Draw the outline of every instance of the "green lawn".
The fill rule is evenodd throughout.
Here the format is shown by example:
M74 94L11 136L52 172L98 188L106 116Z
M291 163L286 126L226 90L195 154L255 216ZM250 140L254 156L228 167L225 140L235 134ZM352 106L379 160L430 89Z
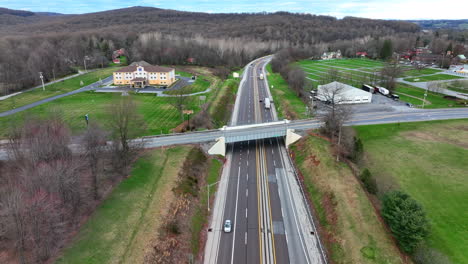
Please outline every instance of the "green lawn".
M100 93L89 91L61 98L53 101L21 112L10 116L0 118L0 137L5 137L10 127L17 122L21 122L30 116L45 116L52 112L57 112L65 121L70 127L74 133L82 131L87 127L84 118L84 114L89 114L90 120L100 122L104 127L108 127L107 121L109 118L108 108L114 101L119 99L121 95L118 93ZM164 133L168 133L182 122L180 115L172 103L177 99L169 97L157 97L152 94L135 94L132 95L136 102L139 113L141 113L146 122L147 128L145 135L151 135ZM228 110L226 102L220 102L220 100L235 100L230 96L225 95L236 91L239 80L231 77L223 82L214 76L207 75L198 79L197 89L201 90L205 90L210 86L212 90L208 93L203 94L206 98L205 102L200 101L198 96L193 96L187 97L185 104L185 108L194 110L196 114L200 109L201 103L211 103L209 111L213 116L215 123L220 125L225 123L225 117L218 114L224 113Z
M342 162L337 162L330 149L330 144L323 139L307 135L304 139L290 147L295 156L295 161L304 178L305 189L312 201L315 211L317 212L324 240L330 254L330 259L335 263L358 263L362 264L373 263L377 264L386 263L403 263L395 245L379 220L376 213L365 192L348 166Z
M422 105L422 100L424 97L425 90L411 86L406 84L398 83L396 88L395 93L400 95L402 101L406 101L407 96L400 94L402 93L417 97L421 99L421 100L416 99L412 98L407 101L417 106ZM428 91L426 99L432 104L426 104L424 108L442 108L458 106L462 107L463 106L454 101L447 99L443 98L444 95Z
M13 122L20 122L31 115L44 116L48 115L52 111L57 112L70 127L73 132L80 132L86 128L86 124L84 118L84 114L89 114L89 119L101 123L104 127L108 127L107 121L110 115L108 108L115 100L119 100L121 94L107 93L100 93L89 91L61 98L53 101L24 111L10 116L0 118L0 135L5 136L9 125ZM138 111L143 117L146 122L147 128L146 135L151 135L165 133L169 133L171 129L182 123L180 115L176 109L171 103L176 98L164 97L157 97L151 94L137 94L132 95L137 104ZM188 97L186 104L187 108L199 111L198 102L192 97Z
M4 100L0 101L0 112L3 112L9 110L32 103L43 99L61 94L75 90L103 79L110 76L115 71L119 68L117 67L111 67L107 68L101 69L66 80L46 86L44 91L40 88L36 89L8 98ZM83 85L80 84L83 82Z
M403 76L407 77L416 76L431 74L433 74L437 73L442 72L442 70L429 68L419 70L415 69L408 70L403 73Z
M338 70L340 77L339 81L355 87L360 87L364 83L369 83L373 80L377 80L380 78L371 74L354 70L357 69L370 72L374 70L379 71L384 64L380 61L376 61L365 59L345 59L343 60L306 60L298 61L297 65L301 66L309 78L320 81L327 73L329 69L333 69L332 66L339 66L347 69L342 69L334 68ZM400 100L413 104L417 107L422 106L422 100L424 96L424 90L407 84L398 83L395 92L400 95ZM426 99L431 104L426 104L424 108L442 108L458 106L462 106L462 104L448 99L443 98L444 95L436 93L428 92ZM437 69L423 69L420 71L413 69L405 72L404 76L411 76L437 73L442 71ZM435 75L416 77L423 81L433 80L446 78L451 79L459 78L461 77L444 74L435 74ZM411 80L415 78L408 78L404 80L412 79ZM416 99L410 96L418 97ZM454 88L459 90L459 88Z
M151 239L156 236L156 231L161 221L161 210L168 210L167 197L172 195L172 189L177 178L177 173L191 147L179 146L167 149L156 149L141 157L135 164L130 177L122 181L101 204L82 228L69 247L64 250L63 254L56 263L99 264L106 263L143 263L145 248L149 246Z
M429 245L449 256L453 263L468 263L468 203L468 144L468 120L457 120L455 121L441 121L409 123L363 126L356 127L360 138L363 142L366 155L365 163L377 180L380 189L385 189L398 187L409 193L415 199L422 204L428 215L432 228L431 234L428 240Z
M453 75L445 74L434 74L436 75L431 75L423 76L412 78L407 78L403 79L406 81L413 82L424 82L442 80L463 79L465 79L462 77Z
M454 91L464 93L468 93L468 80L454 80L456 81L448 82L444 83L444 88Z
M271 69L271 65L270 64L266 67L268 72L267 74L268 82L275 106L278 114L278 118L281 119L285 118L290 119L301 119L308 118L308 115L304 112L306 112L306 106L304 102L288 87L288 85L281 76L281 75L277 73L273 73Z

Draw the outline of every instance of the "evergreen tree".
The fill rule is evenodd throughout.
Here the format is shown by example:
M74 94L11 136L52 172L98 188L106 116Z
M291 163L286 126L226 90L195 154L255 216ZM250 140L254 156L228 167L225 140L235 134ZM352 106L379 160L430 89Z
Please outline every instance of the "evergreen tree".
M429 233L429 224L424 211L421 205L407 194L401 191L393 191L385 194L382 200L383 207L382 208L382 215L389 226L393 235L397 240L402 250L408 253L412 253L416 247Z
M380 58L384 60L390 59L393 53L393 46L391 40L388 39L384 41L383 46L380 52Z

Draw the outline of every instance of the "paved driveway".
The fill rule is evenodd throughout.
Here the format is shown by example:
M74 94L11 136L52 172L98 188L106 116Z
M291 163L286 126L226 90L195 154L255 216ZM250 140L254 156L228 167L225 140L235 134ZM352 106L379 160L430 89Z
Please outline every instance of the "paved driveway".
M97 82L73 91L58 95L44 99L38 101L27 105L23 106L7 111L0 113L0 117L3 117L11 115L34 107L60 98L79 93L86 91L95 90L101 85L106 85L111 84L113 80L113 79L112 75L99 82Z

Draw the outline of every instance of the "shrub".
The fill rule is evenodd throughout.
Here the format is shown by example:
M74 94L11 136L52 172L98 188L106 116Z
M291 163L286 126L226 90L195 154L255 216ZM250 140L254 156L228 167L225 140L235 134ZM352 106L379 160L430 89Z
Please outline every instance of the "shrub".
M413 254L413 259L416 264L425 264L429 263L434 264L450 264L451 262L448 258L448 257L434 249L426 246L427 245L420 245L415 251L414 256Z
M368 192L372 194L376 194L378 189L377 190L377 185L375 180L372 176L369 170L367 168L361 173L360 177L360 181L361 180L365 188Z
M393 235L397 240L399 245L404 252L408 253L412 253L416 247L429 233L429 224L425 213L421 205L407 194L401 191L392 191L385 194L382 200L383 205L382 208L382 215L389 226Z

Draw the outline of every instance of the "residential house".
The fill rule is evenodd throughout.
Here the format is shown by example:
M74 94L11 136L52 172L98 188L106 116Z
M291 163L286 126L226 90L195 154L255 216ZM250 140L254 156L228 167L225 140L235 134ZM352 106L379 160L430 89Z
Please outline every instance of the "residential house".
M324 52L321 57L322 60L335 59L341 59L342 57L341 51L339 50L335 52Z
M115 85L129 85L135 88L140 88L144 87L148 85L161 86L169 86L173 84L176 80L175 75L175 70L172 68L158 66L154 66L144 62L139 63L133 63L129 66L120 69L113 73L113 79Z
M356 56L359 57L363 57L361 58L366 57L368 56L368 53L366 52L356 52Z

